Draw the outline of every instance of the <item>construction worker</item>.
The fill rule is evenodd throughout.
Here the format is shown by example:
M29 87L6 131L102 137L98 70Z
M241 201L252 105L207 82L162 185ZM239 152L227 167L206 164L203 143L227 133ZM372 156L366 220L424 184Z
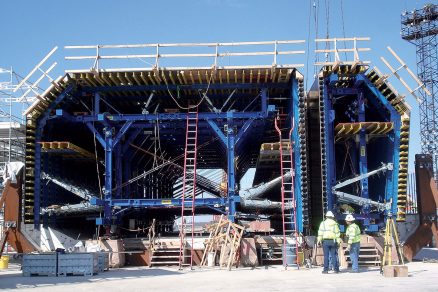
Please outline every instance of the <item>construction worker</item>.
M339 225L334 219L334 215L332 211L328 211L326 214L326 219L320 224L318 232L317 243L319 247L322 244L324 256L324 268L322 272L324 274L328 274L329 264L329 257L331 257L334 271L335 273L339 273L339 265L338 258L337 254L338 246L341 243Z
M358 225L354 223L355 219L351 214L348 214L345 219L346 222L348 226L346 230L346 235L348 238L348 246L346 250L349 251L352 264L352 271L353 273L357 273L359 272L358 268L358 264L360 247L360 239L361 231Z

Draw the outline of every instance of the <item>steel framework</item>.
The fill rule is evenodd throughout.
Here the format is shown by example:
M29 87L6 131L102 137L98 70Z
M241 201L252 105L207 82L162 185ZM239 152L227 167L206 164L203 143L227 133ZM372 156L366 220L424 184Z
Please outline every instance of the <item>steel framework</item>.
M168 216L174 216L177 211L190 208L198 214L209 212L227 214L230 221L236 220L240 212L239 182L247 169L256 165L262 142L271 143L277 139L270 136L276 112L281 110L287 116L288 124L299 116L298 101L304 98L302 76L296 69L301 64L286 64L279 58L304 52L285 50L287 45L301 44L303 41L275 41L271 42L178 44L155 44L112 46L68 46L67 50L96 49L96 56L70 56L65 59L79 63L93 61L92 69L66 70L66 75L52 81L50 86L25 112L27 120L25 203L25 222L37 226L50 222L48 216L39 211L55 204L75 204L77 199L55 185L45 183L41 173L63 173L78 185L83 185L101 194L89 199L89 204L102 210L101 216L96 217L96 225L105 225L107 233L111 225L121 225L130 213L145 216L165 209ZM188 169L176 160L182 158L187 137L183 135L187 119L187 108L194 104L199 106L197 115L199 160L196 169L220 169L226 172L226 193L221 195L208 180L199 175L196 179L196 190L210 186L211 197L203 197L193 193L190 198L183 186L183 192L175 192L175 183L181 181L182 171ZM103 174L89 163L72 158L66 149L42 149L45 144L69 140L89 152L95 152L97 168L103 165ZM253 62L254 58L267 57L259 63L268 65L224 65L224 58L249 56L248 62ZM151 60L150 67L119 68L114 62L120 59ZM294 164L301 165L299 148L301 139L297 127L291 133L294 144ZM214 52L191 54L173 52L181 47L205 49ZM197 67L179 67L166 61L173 60L190 59ZM301 178L294 186L296 205L301 209ZM266 183L274 173L265 168L257 174ZM297 210L297 231L303 231L302 211ZM122 50L120 55L104 55L106 49ZM153 157L154 163L144 160L139 151ZM236 52L223 51L225 47L242 48ZM142 148L158 146L154 153ZM192 181L195 175L193 171L185 178ZM301 176L300 166L296 168L295 175ZM148 49L157 50L154 54L144 53ZM273 48L260 51L259 46ZM103 179L101 185L95 185L99 178ZM61 191L66 199L59 199ZM140 50L134 55L131 50ZM154 131L160 133L152 137ZM41 61L37 67L44 65Z
M415 10L411 12L404 12L401 17L401 35L403 39L408 41L416 46L417 64L417 73L431 94L429 97L425 89L420 91L423 100L420 106L420 121L421 147L422 153L433 155L434 171L435 180L437 180L438 154L438 65L437 44L438 24L438 5L432 4L427 4L421 9Z
M24 119L21 115L21 111L29 105L29 100L20 100L16 96L15 92L18 83L21 79L19 75L14 72L13 68L8 69L0 68L0 173L2 173L5 166L8 162L15 161L24 161L24 148L25 132ZM27 90L30 84L25 84L22 89Z

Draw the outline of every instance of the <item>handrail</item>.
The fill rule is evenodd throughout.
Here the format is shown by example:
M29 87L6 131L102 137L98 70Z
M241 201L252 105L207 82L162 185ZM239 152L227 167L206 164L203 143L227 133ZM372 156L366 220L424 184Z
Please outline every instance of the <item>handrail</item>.
M118 45L91 45L79 46L73 45L63 47L67 50L87 50L92 49L96 50L95 54L66 56L65 60L73 61L82 60L95 60L91 69L79 70L71 70L66 72L78 72L83 71L104 72L109 69L102 68L101 60L107 60L132 59L152 59L150 68L155 69L159 68L160 60L167 58L212 58L212 62L211 69L225 68L219 65L220 58L230 57L273 56L273 60L270 66L274 69L278 64L277 55L291 55L304 54L305 50L280 50L278 45L304 44L305 40L283 40L281 41L242 42L206 43L176 43L158 44L160 43L148 44ZM148 49L155 49L155 53L144 53L144 51L138 54L116 54L106 55L102 53L105 49ZM192 48L194 47L203 47L207 49L207 52L197 53L183 53L165 52L166 49L173 48ZM273 46L272 50L245 51L247 52L236 51L236 49L246 46L267 46L269 45ZM296 64L296 67L303 67L305 64ZM132 71L137 68L131 68Z

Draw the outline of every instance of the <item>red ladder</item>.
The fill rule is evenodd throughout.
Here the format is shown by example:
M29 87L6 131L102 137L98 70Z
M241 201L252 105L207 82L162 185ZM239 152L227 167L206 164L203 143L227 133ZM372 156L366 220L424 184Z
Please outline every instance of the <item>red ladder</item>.
M182 193L181 215L180 246L179 264L180 270L184 265L188 265L186 262L186 258L190 257L190 267L192 268L193 264L194 246L195 211L196 181L197 144L198 120L198 107L190 109L187 115L186 126L186 143L184 159L184 171ZM186 238L185 240L186 226L191 224L191 248L190 255L185 255ZM191 223L186 223L184 211L191 211ZM191 198L191 206L189 209L185 207L186 198Z
M282 183L281 192L282 212L283 234L283 266L286 268L291 265L296 265L298 268L298 235L296 227L296 203L294 193L294 174L293 143L291 140L291 135L294 128L294 123L292 119L292 126L285 140L283 137L282 130L278 125L277 121L281 117L275 118L275 129L277 130L279 137L279 142L280 160ZM288 242L288 236L292 236L291 241L292 242ZM290 211L286 211L286 206L291 207ZM285 177L289 176L290 180ZM286 124L283 121L282 125Z

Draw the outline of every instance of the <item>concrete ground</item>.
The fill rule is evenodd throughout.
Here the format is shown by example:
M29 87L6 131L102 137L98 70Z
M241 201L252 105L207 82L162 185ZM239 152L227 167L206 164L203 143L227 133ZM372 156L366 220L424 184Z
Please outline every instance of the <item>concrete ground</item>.
M179 271L175 268L128 267L120 269L115 269L90 277L22 277L19 264L12 264L8 270L0 270L0 289L8 291L12 290L27 291L121 291L127 292L142 291L237 291L288 291L302 289L306 291L410 291L438 291L438 262L413 262L408 264L409 277L403 278L384 278L376 267L364 270L357 274L350 273L343 271L339 274L321 274L322 268L304 269L290 269L286 271L280 266L266 267L259 267L255 269L245 268L230 271L214 269L196 269L192 271ZM438 250L434 250L431 254L436 255Z

